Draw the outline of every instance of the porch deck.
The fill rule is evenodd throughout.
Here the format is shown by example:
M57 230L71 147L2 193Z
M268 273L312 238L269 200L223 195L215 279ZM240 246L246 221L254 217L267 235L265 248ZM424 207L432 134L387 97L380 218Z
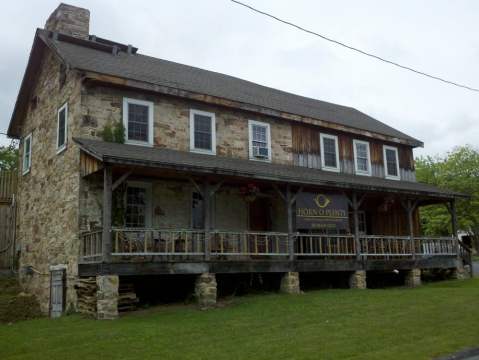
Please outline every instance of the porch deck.
M343 235L293 234L274 232L256 232L210 231L186 229L143 229L113 228L111 232L112 240L112 251L108 258L104 257L102 251L102 229L81 234L80 272L98 271L134 274L143 271L150 274L159 273L201 273L206 266L211 272L213 268L218 272L262 272L299 270L304 271L353 271L359 269L379 270L421 268L454 268L462 255L461 246L456 237L423 237L360 235L358 239L352 234Z

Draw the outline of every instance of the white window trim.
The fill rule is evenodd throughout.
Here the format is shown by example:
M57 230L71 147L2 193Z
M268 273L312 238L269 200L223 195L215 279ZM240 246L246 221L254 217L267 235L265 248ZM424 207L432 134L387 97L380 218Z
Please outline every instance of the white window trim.
M190 147L191 152L199 153L203 154L216 155L216 124L215 113L207 112L194 109L190 109L190 123L189 127ZM194 115L199 115L206 116L210 117L211 121L211 131L212 129L211 135L212 139L211 140L211 144L212 150L201 149L197 149L194 145L195 141L194 136Z
M23 145L22 164L22 175L25 175L29 173L31 169L32 157L32 133L29 133L23 140ZM28 139L30 143L29 156L28 168L27 166L25 169L25 154L26 156L25 149L25 144L27 141Z
M127 187L131 187L142 188L146 190L146 196L145 217L145 228L153 227L152 226L152 183L139 181L127 181ZM126 191L125 193L125 212L126 210L127 201L126 196Z
M123 100L123 124L125 128L125 143L127 144L145 146L153 146L154 138L153 130L154 116L154 103L150 101L141 100L129 98L124 97ZM130 140L128 138L128 105L131 104L142 105L148 107L148 141Z
M383 157L385 178L387 179L396 180L400 180L400 172L398 154L398 148L393 146L383 145ZM388 172L387 165L386 150L393 150L395 153L396 160L397 176L393 175L389 175Z
M320 133L320 137L321 157L321 167L323 170L336 172L340 172L339 153L339 149L338 138L336 135L332 135ZM337 166L335 167L326 166L325 163L324 150L324 146L323 139L326 139L324 138L333 139L335 142L336 158L336 162Z
M272 160L272 150L271 141L270 124L268 123L258 121L254 120L250 120L248 121L249 143L249 159L251 160L265 162L271 162ZM253 132L252 134L253 125L261 126L266 127L266 136L268 151L268 158L260 159L262 158L257 158L253 156Z
M369 142L361 140L353 139L353 149L354 157L355 173L358 175L371 176L372 172L371 165L370 146ZM357 154L356 144L361 144L366 145L367 149L368 171L360 170L358 169Z
M68 103L65 103L63 106L58 109L57 114L57 134L56 145L57 149L56 153L58 154L62 152L67 148L68 138ZM65 131L64 135L65 143L60 146L58 145L59 135L60 137L59 130L60 130L59 126L60 118L60 114L62 110L65 110Z

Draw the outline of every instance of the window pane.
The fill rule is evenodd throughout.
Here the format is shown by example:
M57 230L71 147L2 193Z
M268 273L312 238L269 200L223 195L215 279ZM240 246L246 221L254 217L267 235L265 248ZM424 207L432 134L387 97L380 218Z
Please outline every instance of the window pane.
M329 138L323 138L323 151L324 163L326 167L331 167L335 168L337 167L336 154L336 143L335 139Z
M396 159L396 151L391 149L386 149L385 153L386 157L387 175L396 176L398 175Z
M130 102L128 105L128 139L131 140L149 142L149 107L145 105L131 104Z
M64 108L59 112L58 119L58 140L57 147L59 148L63 146L65 144L66 136L65 132L66 128L66 109Z
M146 227L146 205L147 203L146 194L147 196L146 189L139 187L128 187L126 197L126 216L125 222L127 227Z
M212 121L211 117L197 114L194 114L194 147L197 149L212 150Z

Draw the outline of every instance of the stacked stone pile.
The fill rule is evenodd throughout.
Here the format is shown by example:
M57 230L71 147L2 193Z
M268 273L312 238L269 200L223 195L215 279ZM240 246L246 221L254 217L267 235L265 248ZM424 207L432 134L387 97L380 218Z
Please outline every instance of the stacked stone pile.
M77 292L78 302L78 311L81 313L87 314L92 316L96 316L97 308L97 285L95 277L87 277L85 278L79 278L75 286Z

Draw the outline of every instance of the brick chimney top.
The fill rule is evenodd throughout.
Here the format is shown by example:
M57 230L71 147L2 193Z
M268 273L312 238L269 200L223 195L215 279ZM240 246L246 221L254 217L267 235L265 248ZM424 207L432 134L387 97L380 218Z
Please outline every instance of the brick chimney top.
M45 29L56 32L88 40L89 32L90 13L88 9L81 8L62 3L52 12L45 25Z

